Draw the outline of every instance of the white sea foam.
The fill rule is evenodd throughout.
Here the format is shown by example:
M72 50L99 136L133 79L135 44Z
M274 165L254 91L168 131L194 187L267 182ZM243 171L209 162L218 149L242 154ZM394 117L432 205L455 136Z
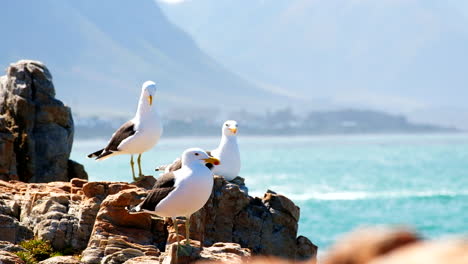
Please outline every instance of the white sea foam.
M352 192L348 191L344 192L315 192L299 194L287 194L287 196L293 200L299 201L316 200L360 200L383 199L392 199L415 198L422 198L445 197L468 196L468 191L451 191L442 190L438 191L395 191L373 192L361 192L363 191Z

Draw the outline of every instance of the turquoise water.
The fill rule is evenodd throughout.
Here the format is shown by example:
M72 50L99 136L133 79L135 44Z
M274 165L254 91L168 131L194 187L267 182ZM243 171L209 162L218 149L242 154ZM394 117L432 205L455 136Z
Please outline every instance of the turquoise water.
M416 229L423 237L432 238L461 233L468 234L468 135L463 134L455 135L389 135L367 136L321 136L299 137L240 137L242 164L241 176L245 178L251 195L262 196L265 191L269 189L288 196L301 208L301 218L299 226L299 233L308 237L321 248L327 248L337 237L359 226L389 224L407 226ZM98 162L85 158L85 155L104 145L105 141L75 141L72 158L85 165L91 180L130 181L129 156L116 156L104 161ZM218 143L219 138L163 138L159 145L149 152L144 154L142 160L145 174L154 174L154 169L157 165L169 162L179 155L185 148L197 146L208 149L214 148Z

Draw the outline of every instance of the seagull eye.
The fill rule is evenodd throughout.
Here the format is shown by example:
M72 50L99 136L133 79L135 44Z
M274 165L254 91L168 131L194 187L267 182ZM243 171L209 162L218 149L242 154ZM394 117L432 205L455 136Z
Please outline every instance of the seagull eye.
M199 153L195 153L195 156L199 156Z
M230 126L227 124L225 124L225 126Z

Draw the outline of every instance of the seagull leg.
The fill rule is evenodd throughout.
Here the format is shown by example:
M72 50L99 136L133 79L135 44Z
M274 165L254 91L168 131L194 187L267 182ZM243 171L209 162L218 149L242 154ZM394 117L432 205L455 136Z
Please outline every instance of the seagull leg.
M179 252L180 242L179 238L178 233L177 218L175 217L172 218L176 234L177 243L176 254L176 262L174 263L178 263L178 258Z
M176 259L176 263L178 263L179 250L181 251L181 255L184 256L189 256L190 254L190 250L188 250L188 248L184 247L187 245L184 245L180 244L180 241L178 233L177 219L176 217L172 217L176 233L177 239Z
M133 155L131 155L131 158L130 163L132 171L132 175L135 182L137 180L135 176L134 166Z
M190 231L190 219L191 215L189 216L188 217L187 215L185 224L186 232L186 240L185 245L190 245L190 237L189 239Z
M139 179L140 179L144 176L142 172L141 165L141 158L142 154L139 154L137 160L139 171Z

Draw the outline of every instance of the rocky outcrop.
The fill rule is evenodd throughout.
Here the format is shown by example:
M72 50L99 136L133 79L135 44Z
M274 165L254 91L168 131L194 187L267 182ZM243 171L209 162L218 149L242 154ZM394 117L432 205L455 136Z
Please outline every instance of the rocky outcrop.
M50 72L42 63L35 61L23 60L11 65L7 70L7 75L0 78L0 179L7 180L18 180L26 182L37 182L68 181L73 178L87 178L87 174L79 164L69 161L70 152L72 147L74 128L71 110L55 97L55 90Z
M87 247L82 254L82 261L86 263L101 263L122 263L131 258L143 256L160 256L160 251L158 245L164 247L167 236L167 232L163 221L159 220L152 220L149 215L131 215L127 213L126 206L137 203L139 199L145 192L141 189L133 189L124 190L108 196L103 202L97 215L93 230Z
M0 202L0 219L5 218L0 238L15 243L25 239L34 237L49 241L55 250L71 249L76 252L81 252L81 262L86 263L120 263L139 257L147 260L156 258L167 263L174 263L173 244L176 240L175 229L171 220L154 219L144 214L131 215L127 213L126 206L137 203L147 195L147 191L155 181L153 177L147 177L136 185L122 182L88 182L82 179L73 179L69 182L27 183L16 181L0 181L0 192L3 196ZM262 199L249 196L241 178L237 179L237 184L227 182L221 177L215 177L213 193L205 207L191 218L191 236L193 243L189 254L184 256L187 261L202 260L218 260L238 262L241 258L252 255L275 255L290 258L314 258L317 248L305 237L297 237L297 222L299 218L299 208L284 196L271 192L266 193ZM184 230L184 220L179 219L179 230ZM185 238L180 234L180 240Z
M29 184L21 182L9 182L0 181L0 190L2 194L0 202L0 219L8 220L0 223L0 240L10 241L14 243L34 237L49 241L56 250L71 248L76 251L80 251L86 248L101 203L105 197L131 185L127 183L90 183L81 179L74 179L70 182L56 182L37 184Z
M274 255L289 258L308 259L316 257L317 248L306 237L297 237L297 225L299 218L299 208L288 198L270 191L266 193L263 199L252 197L248 195L242 178L235 179L237 184L228 182L221 177L215 176L213 192L204 208L192 216L190 235L192 239L202 241L203 246L218 248L214 244L218 242L239 244L239 248L248 248L256 255ZM116 262L109 259L130 259L138 255L159 256L161 251L165 251L167 242L172 243L176 241L175 232L172 221L165 222L160 219L153 219L147 215L129 215L125 209L128 204L137 204L147 193L139 189L128 189L108 196L101 205L87 249L83 253L83 261L87 263L97 263L103 258L107 261ZM179 230L184 230L184 220L179 219ZM200 258L196 252L189 258ZM83 188L84 193L88 193L90 188ZM87 196L99 195L95 192ZM180 239L184 239L183 235L179 233ZM95 190L98 183L93 183Z
M124 206L136 203L147 194L146 189L133 184L116 182L90 182L80 179L74 179L69 182L56 182L37 184L14 181L0 181L0 215L6 219L0 226L0 240L8 240L12 242L0 242L0 263L23 263L13 252L25 250L13 243L35 236L40 239L49 240L56 250L62 248L73 249L80 254L80 259L71 256L50 258L41 263L177 263L186 263L210 261L221 263L291 263L300 259L315 264L317 247L305 237L296 235L299 210L290 200L269 190L262 199L250 197L242 186L227 182L223 178L215 177L215 187L209 201L202 211L192 217L191 242L190 246L182 246L177 254L175 230L172 222L152 218L146 215L129 215ZM467 263L468 243L464 240L422 241L413 231L384 228L361 229L338 241L322 258L321 264L374 264L427 263L431 264L454 263ZM148 176L143 186L148 188L152 179ZM180 219L178 228L183 231L184 221ZM273 259L271 255L288 258ZM266 254L268 258L255 258ZM220 234L215 234L216 229L221 230ZM230 241L215 241L221 239Z
M292 259L295 258L302 259L315 256L317 247L304 237L299 238L297 234L300 209L290 200L285 196L269 191L261 198L248 196L242 177L236 178L236 183L228 182L221 177L215 176L215 180L213 192L209 200L202 210L192 216L191 221L191 236L198 240L203 241L203 246L209 246L216 242L232 242L237 243L246 248L250 248L255 255L273 255Z

